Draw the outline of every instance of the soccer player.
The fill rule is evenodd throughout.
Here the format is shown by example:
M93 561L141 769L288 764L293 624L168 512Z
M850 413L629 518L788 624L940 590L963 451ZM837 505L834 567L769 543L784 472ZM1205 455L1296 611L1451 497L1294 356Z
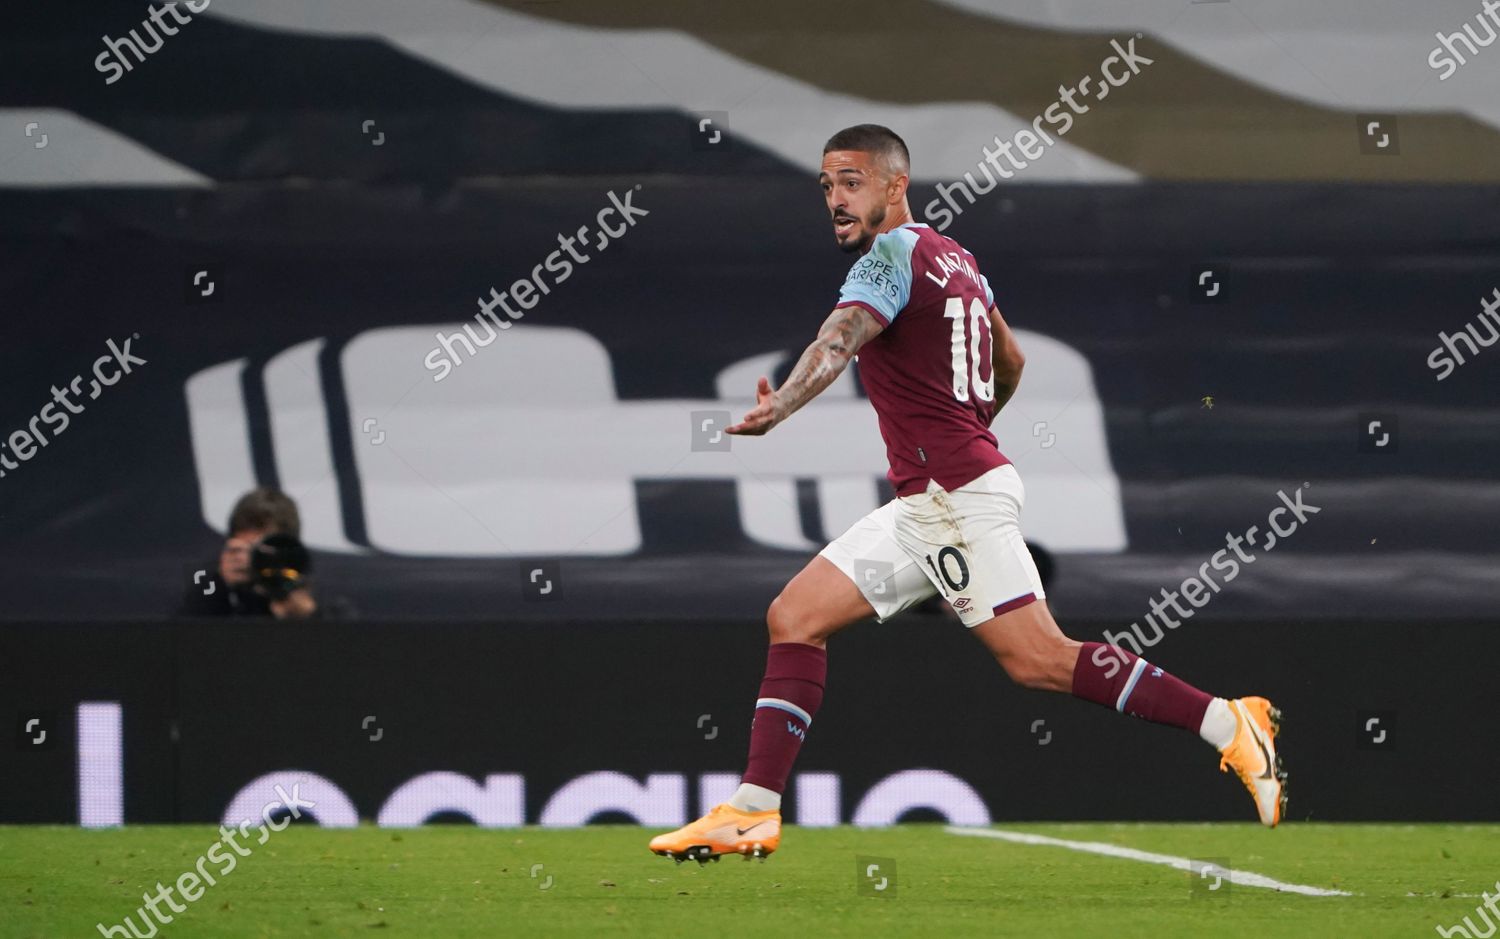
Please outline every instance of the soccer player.
M999 450L988 425L1016 391L1025 360L973 256L953 240L912 219L907 200L909 153L902 139L884 126L858 125L838 132L825 144L820 179L838 245L857 256L832 312L779 389L759 379L756 405L728 433L749 436L765 435L826 389L858 355L862 383L877 414L897 498L869 514L812 559L771 604L767 614L770 648L753 720L747 768L733 797L696 822L651 840L649 849L662 856L703 861L730 853L763 857L779 847L781 792L823 697L829 636L872 615L882 621L938 592L1014 681L1029 688L1066 693L1138 717L1197 733L1221 753L1220 770L1234 769L1249 791L1264 825L1276 826L1285 808L1284 778L1274 741L1280 715L1264 697L1214 698L1118 646L1068 639L1049 614L1039 577L1018 529L1025 492L1016 470ZM876 569L892 572L880 581L868 574Z

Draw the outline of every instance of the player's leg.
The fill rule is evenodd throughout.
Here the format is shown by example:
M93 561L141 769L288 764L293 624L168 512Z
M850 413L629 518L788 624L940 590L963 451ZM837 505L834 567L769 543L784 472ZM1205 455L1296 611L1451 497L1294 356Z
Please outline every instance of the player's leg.
M1193 731L1221 750L1231 742L1236 727L1233 713L1224 699L1214 698L1125 650L1095 642L1080 643L1064 636L1044 602L1032 602L975 626L972 631L1016 683L1032 689L1062 692L1153 722Z
M855 622L872 617L882 620L931 595L933 589L892 537L893 507L889 503L864 518L828 547L789 582L767 610L770 645L753 721L747 766L742 782L732 799L684 828L651 839L650 849L663 856L704 861L726 853L765 857L779 846L781 796L800 748L822 700L827 666L826 641L834 633Z
M882 621L933 593L926 579L894 539L895 506L892 502L867 515L829 545L792 579L771 605L766 616L770 645L754 718L747 767L730 805L745 812L778 809L792 766L822 700L827 667L826 639L852 623L873 617Z
M1013 467L1000 467L950 494L933 486L926 495L905 498L896 528L905 549L926 560L930 577L1011 678L1026 687L1063 692L1140 718L1196 732L1222 753L1221 768L1234 768L1255 799L1262 822L1276 825L1284 805L1284 787L1274 743L1278 715L1264 698L1225 699L1213 697L1125 650L1096 642L1079 643L1064 635L1051 616L1035 565L1020 534L1019 517L1025 491Z
M769 642L765 670L756 703L746 768L740 786L728 803L742 812L778 810L791 768L822 701L827 669L826 641L831 635L851 624L875 615L875 610L848 576L826 557L819 554L793 578L771 604L766 615Z
M1062 634L1044 602L1032 602L981 623L972 630L1014 681L1028 688L1062 692L1139 718L1195 732L1221 753L1221 770L1233 769L1253 796L1263 824L1278 825L1286 804L1285 781L1274 739L1279 729L1279 714L1265 698L1249 697L1230 700L1209 695L1125 649L1096 642L1078 643Z

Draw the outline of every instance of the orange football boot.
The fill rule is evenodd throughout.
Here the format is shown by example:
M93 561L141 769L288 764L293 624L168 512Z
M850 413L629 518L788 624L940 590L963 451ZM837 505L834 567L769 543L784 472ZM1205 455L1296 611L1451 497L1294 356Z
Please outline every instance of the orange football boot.
M692 858L702 864L726 854L740 854L748 861L752 857L764 858L778 848L782 820L779 811L743 812L726 803L716 806L705 816L675 831L657 836L650 841L649 849L658 855L672 858L679 863Z
M1222 752L1220 771L1234 770L1254 799L1261 823L1274 828L1281 821L1287 802L1286 782L1287 776L1276 750L1275 737L1279 733L1281 714L1268 700L1260 697L1246 697L1228 701L1237 722L1236 736Z

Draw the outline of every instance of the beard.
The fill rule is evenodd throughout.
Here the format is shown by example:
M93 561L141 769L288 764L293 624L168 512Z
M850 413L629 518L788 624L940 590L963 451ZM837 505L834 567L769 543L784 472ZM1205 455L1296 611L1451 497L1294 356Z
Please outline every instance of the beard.
M879 206L871 214L869 218L860 219L856 216L848 216L857 220L859 234L839 244L840 249L845 253L864 253L874 239L876 229L886 220L887 212L885 206Z

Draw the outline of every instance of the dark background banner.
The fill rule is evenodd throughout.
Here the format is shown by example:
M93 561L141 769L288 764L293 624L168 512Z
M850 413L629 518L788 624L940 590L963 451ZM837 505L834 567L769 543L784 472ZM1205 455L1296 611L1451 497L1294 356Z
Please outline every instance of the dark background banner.
M756 622L719 622L700 626L624 623L278 625L185 622L153 625L8 625L0 629L0 708L17 719L17 738L0 763L0 822L76 823L78 816L78 704L117 701L122 713L124 820L128 823L220 821L238 796L257 813L279 780L321 805L311 812L326 824L381 818L384 825L441 821L547 824L634 820L653 825L677 824L733 786L743 756L764 638ZM1069 699L1017 690L960 627L943 617L910 615L834 639L827 697L788 791L788 820L818 823L908 820L1249 820L1251 807L1237 780L1218 772L1214 753L1196 739ZM1483 649L1494 623L1437 623L1420 630L1386 622L1240 623L1186 624L1148 652L1150 658L1201 686L1228 694L1267 693L1285 710L1282 749L1291 777L1291 818L1299 820L1500 820L1493 782L1500 763L1483 727L1499 703ZM672 676L713 674L714 678L686 686ZM30 745L38 727L49 731L48 746ZM1441 685L1409 680L1413 673L1441 676Z
M950 185L976 173L987 145L1045 111L1058 87L1096 73L1115 35L1041 10L1023 20L925 3L921 33L907 33L908 6L884 0L855 28L861 42L944 51L918 84L877 70L855 78L818 45L839 40L790 1L724 20L696 5L434 3L414 17L398 3L328 5L312 16L270 0L213 4L113 82L95 61L147 13L113 4L41 4L14 11L0 48L0 464L0 621L141 621L167 616L213 561L234 496L256 485L278 485L298 500L324 592L346 596L367 619L704 622L755 617L813 552L890 494L875 423L854 375L764 439L700 453L697 428L742 412L762 371L779 380L829 311L851 259L836 251L815 179L819 143L840 126L879 118L912 145L915 214L938 200L962 211L947 231L973 252L1030 359L1020 390L995 427L1027 485L1024 532L1058 556L1052 600L1062 620L1139 621L1161 590L1175 587L1297 489L1320 511L1196 613L1195 621L1494 618L1500 581L1496 350L1479 349L1443 372L1441 334L1484 333L1481 300L1500 298L1500 146L1480 80L1447 82L1443 107L1387 100L1399 146L1381 151L1341 97L1325 67L1246 76L1212 52L1228 32L1173 32L1181 11L1161 12L1139 38L1153 64L1091 108L1045 157L973 201ZM536 275L548 290L525 316L436 381L428 354L480 311L475 301ZM113 345L144 362L104 388L92 371ZM600 243L601 212L625 196L644 214ZM582 225L592 231L565 281L547 262ZM976 69L951 49L1004 49L1006 69ZM1431 36L1389 27L1419 68ZM542 568L561 586L532 603L528 573ZM1258 26L1246 36L1282 61L1287 45ZM79 380L72 414L55 398Z
M829 309L848 260L831 247L812 183L770 175L743 187L634 175L437 193L403 185L355 194L231 186L212 191L7 191L0 193L0 296L4 296L0 429L22 430L73 376L85 377L111 339L145 360L0 481L0 563L11 586L0 618L62 619L163 616L215 551L231 483L204 479L197 457L227 450L203 428L231 426L217 411L195 428L186 390L193 376L240 362L240 373L219 383L242 399L245 483L280 483L344 545L314 544L327 587L350 596L366 615L390 618L528 616L698 619L755 615L816 548L842 530L825 516L818 461L854 458L871 505L886 488L874 422L862 406L817 425L813 409L779 430L790 454L740 481L753 494L772 471L786 478L777 513L789 514L789 541L753 537L762 510L737 509L735 481L683 462L696 409L743 410L753 379L716 386L722 373L755 357L779 354L781 374ZM1059 614L1130 621L1146 614L1150 597L1188 575L1302 484L1322 512L1216 598L1203 617L1326 618L1348 615L1477 616L1492 613L1497 582L1493 364L1484 350L1440 384L1427 362L1441 331L1459 332L1499 283L1500 192L1491 187L1300 188L1153 184L1136 187L1030 187L973 208L951 231L979 257L1012 324L1080 356L1091 382L1071 391L1035 337L1032 367L999 442L1028 480L1028 535L1059 553ZM456 368L452 383L484 377L471 395L441 397L421 353L477 311L476 298L529 273L572 230L640 182L635 202L651 214L553 290L521 323ZM608 405L678 435L631 464L629 427L563 416L541 431L517 431L501 412L563 406L585 373ZM326 471L285 479L289 450L272 421L287 412L328 452ZM569 590L554 604L525 603L518 564L533 557L560 561ZM602 345L603 372L515 350L556 335ZM1108 549L1052 542L1054 523L1094 525L1094 515L1118 517L1118 543ZM324 405L320 413L279 411L277 360ZM560 465L584 488L627 487L601 506L538 487ZM1194 273L1206 263L1224 279L1224 302L1194 303ZM630 521L630 537L597 552L581 536ZM467 486L508 493L535 516L526 521ZM372 338L405 328L399 356L376 358ZM394 520L422 530L422 548L382 536ZM1105 498L1114 512L1064 511L1073 498ZM527 540L553 520L577 538ZM1392 439L1378 451L1366 429L1373 418ZM205 300L190 282L203 269L216 286ZM465 475L457 486L432 474L457 465ZM293 368L288 350L323 341ZM393 389L385 400L360 399L358 388ZM1071 429L1091 397L1088 433ZM736 441L737 456L774 443Z

